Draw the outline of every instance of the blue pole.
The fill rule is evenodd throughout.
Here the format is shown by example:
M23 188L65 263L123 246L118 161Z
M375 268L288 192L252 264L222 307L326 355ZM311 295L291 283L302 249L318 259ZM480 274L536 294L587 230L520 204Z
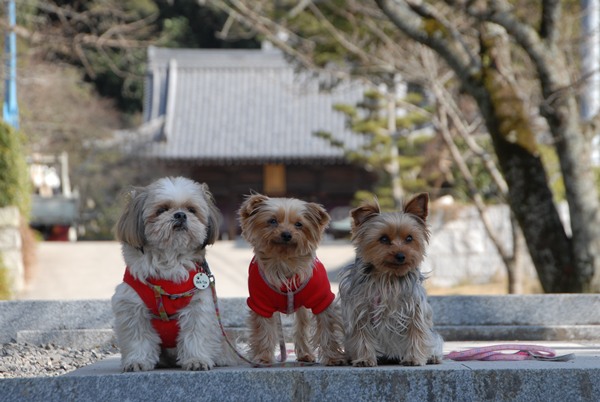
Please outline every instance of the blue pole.
M16 36L14 29L16 22L16 13L14 0L8 0L7 7L7 12L9 19L9 30L5 36L5 44L6 66L7 75L5 79L5 94L3 108L3 120L17 130L19 127L19 114L17 98L17 90L16 79L17 75L16 68Z

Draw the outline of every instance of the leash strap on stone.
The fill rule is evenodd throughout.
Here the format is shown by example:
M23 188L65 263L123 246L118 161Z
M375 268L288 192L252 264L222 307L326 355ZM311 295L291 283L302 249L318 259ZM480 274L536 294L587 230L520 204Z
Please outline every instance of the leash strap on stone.
M287 354L285 347L285 343L282 335L280 345L282 352L281 358L283 359L278 363L267 364L257 363L250 360L241 353L236 348L229 339L224 328L221 317L216 290L214 275L208 271L208 273L216 314L220 329L226 342L236 355L243 361L249 364L253 367L258 368L288 367L297 367L318 365L318 363L306 362L286 362ZM281 319L279 325L281 329Z
M458 361L472 361L476 360L483 361L514 361L529 360L552 361L569 361L575 358L575 354L569 354L557 356L555 351L551 348L539 345L519 344L500 344L488 346L468 349L463 351L453 351L443 357L447 359ZM515 351L512 353L506 353L506 352Z

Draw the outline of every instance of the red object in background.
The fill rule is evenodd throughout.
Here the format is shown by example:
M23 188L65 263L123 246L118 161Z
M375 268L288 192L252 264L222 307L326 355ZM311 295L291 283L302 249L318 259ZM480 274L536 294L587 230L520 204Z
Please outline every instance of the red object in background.
M70 226L68 225L55 225L51 227L50 232L46 240L51 241L69 241L69 230Z

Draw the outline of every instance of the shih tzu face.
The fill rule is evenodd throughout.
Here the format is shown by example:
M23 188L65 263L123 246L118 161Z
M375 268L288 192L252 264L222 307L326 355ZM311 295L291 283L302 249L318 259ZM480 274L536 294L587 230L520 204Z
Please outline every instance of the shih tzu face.
M182 177L160 179L146 187L133 190L129 201L117 224L117 239L139 250L146 248L161 250L189 250L214 243L218 234L218 221L219 213L215 206L207 186Z

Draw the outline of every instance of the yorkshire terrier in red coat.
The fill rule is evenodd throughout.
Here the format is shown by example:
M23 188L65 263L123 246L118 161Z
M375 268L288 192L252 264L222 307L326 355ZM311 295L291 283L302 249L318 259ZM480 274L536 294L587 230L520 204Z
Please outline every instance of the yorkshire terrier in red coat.
M298 361L312 362L316 360L314 350L318 350L318 362L327 365L340 365L345 363L342 347L342 325L334 303L335 296L332 292L326 270L316 256L316 249L331 218L321 205L292 198L272 198L259 194L252 194L246 198L239 211L239 215L243 237L252 245L255 255L249 267L249 296L247 303L250 308L249 324L250 330L249 344L250 359L257 363L268 364L274 362L274 351L277 344L277 313L295 314L294 337L295 351ZM311 314L315 317L316 329L310 343Z

